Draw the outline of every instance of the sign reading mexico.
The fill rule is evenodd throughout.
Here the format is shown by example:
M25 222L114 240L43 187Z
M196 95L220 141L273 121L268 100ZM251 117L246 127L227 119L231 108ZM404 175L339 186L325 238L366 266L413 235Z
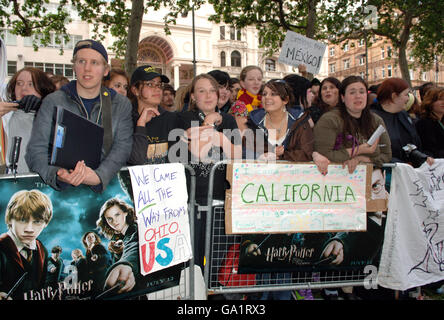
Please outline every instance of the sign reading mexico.
M184 168L183 164L160 164L129 167L134 197L134 203L138 220L139 245L141 268L141 273L145 275L189 260L192 256L189 221L187 206L188 196Z
M237 234L258 233L288 233L311 232L366 231L366 196L369 192L367 182L371 180L371 168L364 165L359 165L353 174L349 174L347 168L342 168L342 165L330 165L326 176L320 175L315 164L275 163L232 163L227 170L227 178L231 183L231 190L227 194L225 204L227 233Z
M303 64L307 67L307 72L314 74L318 74L321 66L323 56L327 45L321 42L319 42L292 31L288 31L285 38L278 61L285 64L297 67L298 65Z

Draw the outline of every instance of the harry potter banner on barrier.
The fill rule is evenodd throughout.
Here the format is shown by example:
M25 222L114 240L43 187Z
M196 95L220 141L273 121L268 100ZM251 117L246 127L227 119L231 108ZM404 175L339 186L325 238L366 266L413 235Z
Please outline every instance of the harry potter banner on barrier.
M0 299L35 300L94 299L124 299L139 296L178 284L183 263L145 276L140 274L137 225L128 170L122 170L102 194L94 193L87 187L72 187L59 192L44 184L38 175L2 176L0 180L0 286Z
M243 235L238 253L239 257L239 273L247 273L303 271L320 271L361 270L368 265L378 265L379 257L384 237L384 227L382 221L382 212L369 212L364 215L366 230L358 232L321 232L266 234L247 234ZM381 170L373 170L371 184L371 194L369 198L373 201L385 200L388 195L384 188L385 176ZM329 211L336 210L332 206ZM369 206L373 208L378 206Z
M260 273L300 271L357 270L363 269L367 265L376 265L383 240L383 230L381 226L369 217L367 223L367 232L314 233L272 234L243 235L239 253L239 273Z

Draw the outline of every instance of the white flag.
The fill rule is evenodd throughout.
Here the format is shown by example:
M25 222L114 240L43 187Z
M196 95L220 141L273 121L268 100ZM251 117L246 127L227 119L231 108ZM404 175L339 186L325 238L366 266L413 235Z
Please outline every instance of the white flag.
M384 242L378 276L378 285L396 290L403 290L435 282L444 279L444 258L443 254L444 234L444 159L437 159L431 168L426 162L418 170L406 164L399 164L393 169Z

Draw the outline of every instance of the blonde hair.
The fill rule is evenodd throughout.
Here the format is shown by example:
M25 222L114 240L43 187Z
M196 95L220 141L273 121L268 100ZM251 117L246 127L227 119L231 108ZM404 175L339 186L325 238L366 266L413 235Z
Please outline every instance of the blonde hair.
M31 216L36 220L43 220L47 225L53 217L53 207L50 198L39 190L34 189L32 190L22 190L15 193L11 198L6 208L5 221L9 227L11 224L11 220L29 220Z
M71 256L74 254L75 254L77 258L84 258L84 256L82 250L78 248L77 248L73 250L72 249Z
M263 72L261 68L257 66L253 65L249 65L249 66L244 67L241 71L239 78L241 81L245 81L246 77L248 72L254 70L259 70L263 77Z
M180 112L183 110L185 103L185 99L187 99L187 97L189 101L189 91L190 87L189 85L185 85L178 88L175 95L174 104L176 108L176 111Z

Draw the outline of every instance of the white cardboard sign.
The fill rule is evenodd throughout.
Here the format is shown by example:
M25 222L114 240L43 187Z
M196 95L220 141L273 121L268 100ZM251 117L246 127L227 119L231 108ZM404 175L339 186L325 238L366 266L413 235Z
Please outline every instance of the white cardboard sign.
M321 42L319 42L292 31L288 31L285 38L278 61L285 64L294 66L296 67L303 63L306 67L308 72L314 74L318 74L321 66L323 56L327 45Z

